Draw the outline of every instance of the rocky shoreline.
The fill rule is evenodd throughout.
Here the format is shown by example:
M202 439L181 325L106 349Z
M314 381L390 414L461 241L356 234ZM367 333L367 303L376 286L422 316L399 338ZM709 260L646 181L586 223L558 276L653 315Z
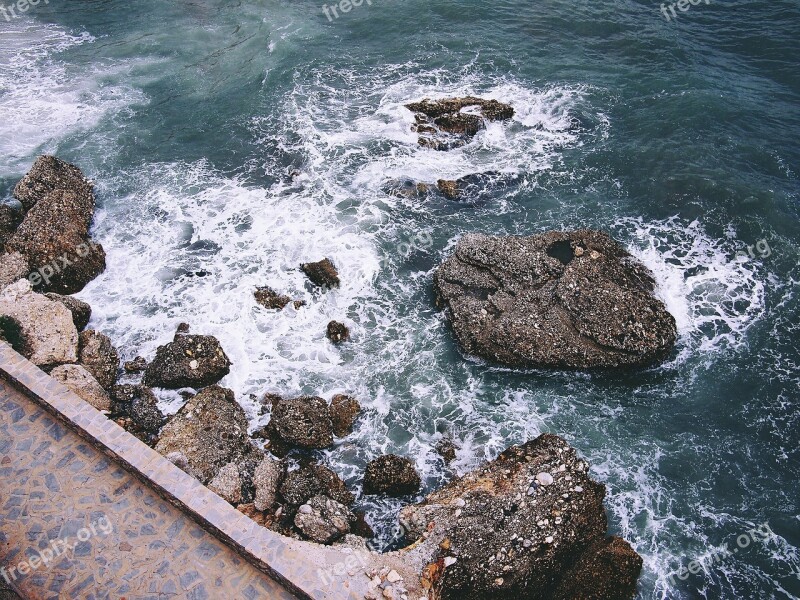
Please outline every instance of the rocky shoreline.
M259 524L285 535L321 544L341 544L364 550L373 534L363 515L351 510L356 498L334 471L312 459L309 451L327 448L357 428L362 405L352 396L284 398L268 391L260 401L270 423L249 435L247 419L233 392L217 385L230 372L231 362L216 338L195 333L182 323L170 342L159 347L151 360L140 357L121 366L119 354L107 336L87 328L92 308L72 296L105 269L105 251L88 236L95 208L94 189L78 168L53 157L41 156L13 192L22 207L0 206L0 336L19 352ZM624 539L606 536L605 487L589 479L588 466L562 438L547 434L520 446L512 446L492 461L404 508L400 517L408 547L390 554L399 566L369 573L373 598L633 598L642 560ZM465 237L435 274L434 288L464 352L512 366L574 368L636 366L665 358L675 341L675 322L653 296L653 279L619 244L601 232L582 230L521 238ZM507 120L514 109L495 101L467 98L408 105L417 115L416 128L429 146L443 151L477 134L485 120ZM414 499L423 484L411 461L398 455L376 456L365 469L363 493ZM335 265L328 259L298 266L322 291L341 285ZM173 417L164 418L151 387L183 391L187 401ZM254 300L268 311L303 304L264 286L254 291ZM332 344L348 343L351 334L345 325L332 320L325 333ZM455 446L445 440L438 449L447 462L455 457ZM122 372L141 378L140 383L117 384ZM440 182L439 188L446 196L454 191Z

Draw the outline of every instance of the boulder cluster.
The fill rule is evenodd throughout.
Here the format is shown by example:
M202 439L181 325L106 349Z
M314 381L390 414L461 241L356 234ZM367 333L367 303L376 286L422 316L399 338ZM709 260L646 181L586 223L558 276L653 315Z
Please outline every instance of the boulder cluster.
M414 113L415 121L412 129L419 134L419 145L436 150L448 150L460 147L466 144L480 131L486 128L486 121L506 121L512 119L515 113L513 107L495 100L488 100L470 96L461 98L452 98L433 101L428 99L405 105Z

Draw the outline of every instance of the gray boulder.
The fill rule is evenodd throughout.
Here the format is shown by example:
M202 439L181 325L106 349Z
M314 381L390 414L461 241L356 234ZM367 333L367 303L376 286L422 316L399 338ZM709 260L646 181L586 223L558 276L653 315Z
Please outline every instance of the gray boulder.
M269 510L275 502L278 489L285 475L285 465L281 462L273 459L269 457L265 457L258 465L253 476L253 485L255 489L254 505L257 510L262 511Z
M110 411L111 407L111 400L107 392L85 368L76 364L66 364L54 368L50 374L53 378L61 382L84 400L95 408L102 411Z
M229 503L233 505L239 504L242 499L242 479L237 465L232 462L222 467L219 472L208 484L208 488L217 494Z
M67 296L54 293L46 293L45 296L49 299L61 303L72 313L73 321L78 331L83 331L90 321L91 315L91 305L72 296Z
M309 464L287 474L279 489L281 498L288 504L296 507L306 502L315 495L324 495L335 500L340 503L349 506L354 502L355 498L338 475L328 468L321 465Z
M29 272L29 268L27 260L23 255L17 252L0 254L0 289L3 289L9 285L21 279L26 278Z

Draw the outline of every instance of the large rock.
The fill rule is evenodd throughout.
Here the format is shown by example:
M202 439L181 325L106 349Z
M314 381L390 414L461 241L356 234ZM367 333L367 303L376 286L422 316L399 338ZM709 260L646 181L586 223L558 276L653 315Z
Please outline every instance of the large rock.
M0 315L11 317L19 326L22 341L23 355L36 365L43 367L76 362L78 358L78 333L73 322L71 312L61 304L50 300L44 296L33 292L29 280L21 280L7 287L0 295Z
M321 449L329 447L333 442L333 426L328 405L323 398L315 397L301 397L293 399L275 398L272 407L271 419L267 427L267 432L272 446L272 442L282 445L306 449Z
M253 477L253 485L255 489L254 505L257 510L262 511L269 510L275 502L278 489L284 478L285 474L285 467L284 463L275 460L267 456L260 462L255 470Z
M87 330L79 334L79 363L90 372L104 389L109 390L115 385L120 364L118 353L107 336L94 330Z
M360 403L351 396L340 394L334 396L331 402L330 409L333 431L336 437L344 437L352 433L354 424L358 417L361 411Z
M287 474L279 489L281 498L289 505L298 506L306 502L315 495L324 495L335 500L340 503L349 506L354 502L355 498L351 492L347 489L345 483L331 470L321 465L309 464Z
M130 418L133 429L144 434L152 439L158 433L165 421L163 414L158 407L158 400L150 389L145 386L127 384L114 386L112 390L112 415Z
M650 364L666 357L674 345L677 333L675 321L662 302L653 295L655 283L648 270L605 233L589 230L554 232L526 237L494 237L477 234L467 235L458 242L454 253L435 272L434 283L440 305L445 307L457 340L466 353L510 366L569 368L618 367Z
M50 373L51 377L61 382L84 400L95 408L102 411L110 411L111 407L111 400L107 392L85 368L79 365L73 364L69 364L56 367Z
M406 105L415 115L415 123L411 129L420 134L419 145L438 150L448 150L465 145L480 131L486 128L486 121L505 121L514 117L514 109L510 105L494 100L489 100L473 97L464 97L432 101L428 99Z
M356 516L344 505L325 496L315 496L299 508L294 520L294 524L307 539L320 544L330 544L342 537L350 531L350 524L356 520Z
M176 453L183 455L188 465L188 470L196 475L204 484L215 476L222 467L231 462L236 463L250 456L258 455L260 451L251 442L247 434L247 420L243 409L235 400L233 391L217 386L209 386L191 398L163 428L155 449L164 456Z
M563 439L547 433L526 444L509 448L496 459L431 494L421 503L403 508L400 518L411 541L418 542L406 551L427 565L422 572L423 586L432 586L437 598L490 600L593 598L631 599L643 561L623 540L606 538L607 523L603 503L605 487L589 479L587 465Z
M201 388L218 382L229 373L231 363L216 338L210 336L177 334L173 341L158 348L154 359L146 368L143 380L145 385L170 389L178 389L184 387Z
M208 484L208 488L217 494L229 503L233 505L239 504L242 499L242 479L237 465L233 463L227 463L219 472Z
M61 303L72 313L73 321L78 331L83 331L90 321L91 315L91 305L72 296L68 296L52 293L46 293L45 296L49 299Z
M364 478L364 494L379 494L384 493L391 496L403 496L418 492L421 485L421 479L410 460L393 454L389 454L376 458L368 463Z
M0 254L0 289L3 289L9 285L27 277L29 270L28 261L23 255L18 252Z
M29 172L18 182L13 192L14 197L21 202L25 211L29 211L34 205L54 190L72 190L86 197L93 196L93 188L91 182L87 180L79 168L63 161L53 156L44 155L37 158Z
M330 259L326 258L318 262L301 264L301 269L312 283L323 288L328 289L340 286L340 281L337 269Z

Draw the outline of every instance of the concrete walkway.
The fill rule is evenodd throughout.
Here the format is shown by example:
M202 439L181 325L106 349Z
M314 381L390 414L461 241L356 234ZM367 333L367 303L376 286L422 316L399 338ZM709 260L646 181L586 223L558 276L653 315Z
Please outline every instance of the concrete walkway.
M192 518L164 500L154 491L0 377L0 568L0 580L5 575L22 598L139 599L189 598L194 599L292 599L296 597L251 564L238 553L199 527Z

